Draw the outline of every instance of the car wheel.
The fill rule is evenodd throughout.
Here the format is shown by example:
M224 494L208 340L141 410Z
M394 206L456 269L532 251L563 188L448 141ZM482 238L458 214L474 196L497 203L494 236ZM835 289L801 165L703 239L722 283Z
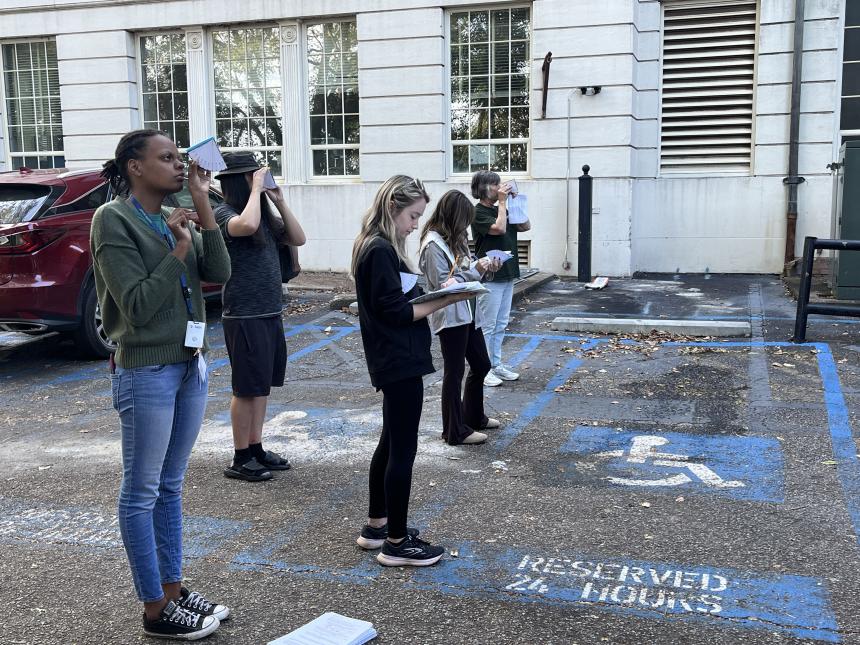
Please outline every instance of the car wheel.
M81 324L74 334L75 343L82 353L88 356L96 358L106 358L116 350L116 346L107 336L103 327L101 314L94 285L90 284L85 292Z

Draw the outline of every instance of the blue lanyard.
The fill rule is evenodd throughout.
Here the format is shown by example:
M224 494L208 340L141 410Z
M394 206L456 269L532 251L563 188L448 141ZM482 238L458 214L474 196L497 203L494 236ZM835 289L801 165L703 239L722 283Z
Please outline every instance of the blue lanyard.
M143 221L160 237L166 242L171 251L175 249L175 241L169 230L166 233L158 229L150 217L137 199L132 194L130 201L137 211L139 218ZM181 289L190 319L194 321L194 316L192 298L192 292L188 285L184 272L180 275Z

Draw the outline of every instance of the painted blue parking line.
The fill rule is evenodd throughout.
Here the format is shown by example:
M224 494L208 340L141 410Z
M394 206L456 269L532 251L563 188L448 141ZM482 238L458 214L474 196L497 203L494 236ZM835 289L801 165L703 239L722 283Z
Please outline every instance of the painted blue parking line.
M410 583L420 588L459 596L494 597L509 601L567 606L587 606L614 613L669 620L686 620L753 630L764 630L829 642L840 642L838 628L824 581L813 577L748 573L732 569L649 562L623 558L607 559L601 556L576 554L538 553L509 550L490 551L488 545L467 543L460 546L458 559L443 561L439 566L414 571Z
M531 337L526 343L507 363L510 367L517 367L533 353L538 347L543 340L539 337Z
M326 329L331 329L332 336L296 352L288 355L288 362L292 362L305 355L317 350L358 330L356 327L332 327L317 325L297 325L287 330L284 335L285 338L290 338L304 332L313 331L323 331ZM212 371L225 366L229 364L229 358L224 358L216 359L209 362L207 371L211 374Z
M740 436L717 436L668 432L635 432L605 427L579 426L571 432L560 453L574 456L576 463L565 471L570 478L582 483L599 482L612 486L637 488L642 491L675 493L682 491L709 494L741 500L782 503L784 499L784 463L780 441L766 437ZM588 468L577 468L581 464L587 464Z
M548 383L543 391L539 394L522 410L520 414L512 423L506 424L496 437L493 445L500 450L506 449L533 420L538 417L541 413L557 394L555 390L563 385L574 372L582 363L582 359L576 356L569 359L563 367L559 369ZM581 346L583 350L592 349L598 341L592 341Z
M109 548L120 548L122 544L116 515L103 512L102 510L79 507L61 507L4 498L0 498L0 543L28 543L41 544L56 543L77 546ZM191 558L208 556L221 548L252 526L249 522L197 516L183 516L183 533L184 555Z
M337 341L359 330L355 327L339 328L335 332L332 328L331 336L315 343L289 355L288 361L292 363L309 354L317 351L332 343Z
M856 539L860 545L860 460L858 460L858 446L853 437L848 411L833 356L828 345L821 343L816 345L819 351L817 355L820 375L822 380L832 446L837 472L842 488L847 509L851 518Z

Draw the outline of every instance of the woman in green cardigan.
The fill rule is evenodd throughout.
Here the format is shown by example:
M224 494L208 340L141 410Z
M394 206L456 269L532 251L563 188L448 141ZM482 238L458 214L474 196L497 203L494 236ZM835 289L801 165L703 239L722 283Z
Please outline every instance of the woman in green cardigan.
M115 158L105 164L103 174L109 181L117 198L99 208L92 221L91 244L95 282L105 331L118 347L110 362L113 405L119 414L122 439L123 476L119 496L118 520L137 595L144 604L143 627L147 635L194 641L214 631L230 610L182 586L181 491L188 460L204 416L208 390L206 363L205 312L200 280L221 283L230 278L230 260L207 197L211 178L191 162L188 181L195 210L162 208L163 199L183 188L185 166L174 142L157 130L137 130L124 135L116 149Z

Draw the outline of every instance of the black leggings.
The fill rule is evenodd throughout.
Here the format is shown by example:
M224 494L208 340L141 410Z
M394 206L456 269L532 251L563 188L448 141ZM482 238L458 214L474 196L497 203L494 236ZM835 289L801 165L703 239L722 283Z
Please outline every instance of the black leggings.
M417 450L418 429L423 405L423 381L421 377L413 377L382 386L383 398L383 427L380 439L371 461L369 477L369 518L388 518L388 529L389 537L397 539L406 537L407 516L413 465Z
M483 380L491 368L483 333L473 323L442 329L438 334L444 361L444 372L442 390L442 400L443 438L448 444L458 445L475 430L481 430L488 421L484 413L483 396ZM463 385L463 378L466 360L470 367L464 390Z

